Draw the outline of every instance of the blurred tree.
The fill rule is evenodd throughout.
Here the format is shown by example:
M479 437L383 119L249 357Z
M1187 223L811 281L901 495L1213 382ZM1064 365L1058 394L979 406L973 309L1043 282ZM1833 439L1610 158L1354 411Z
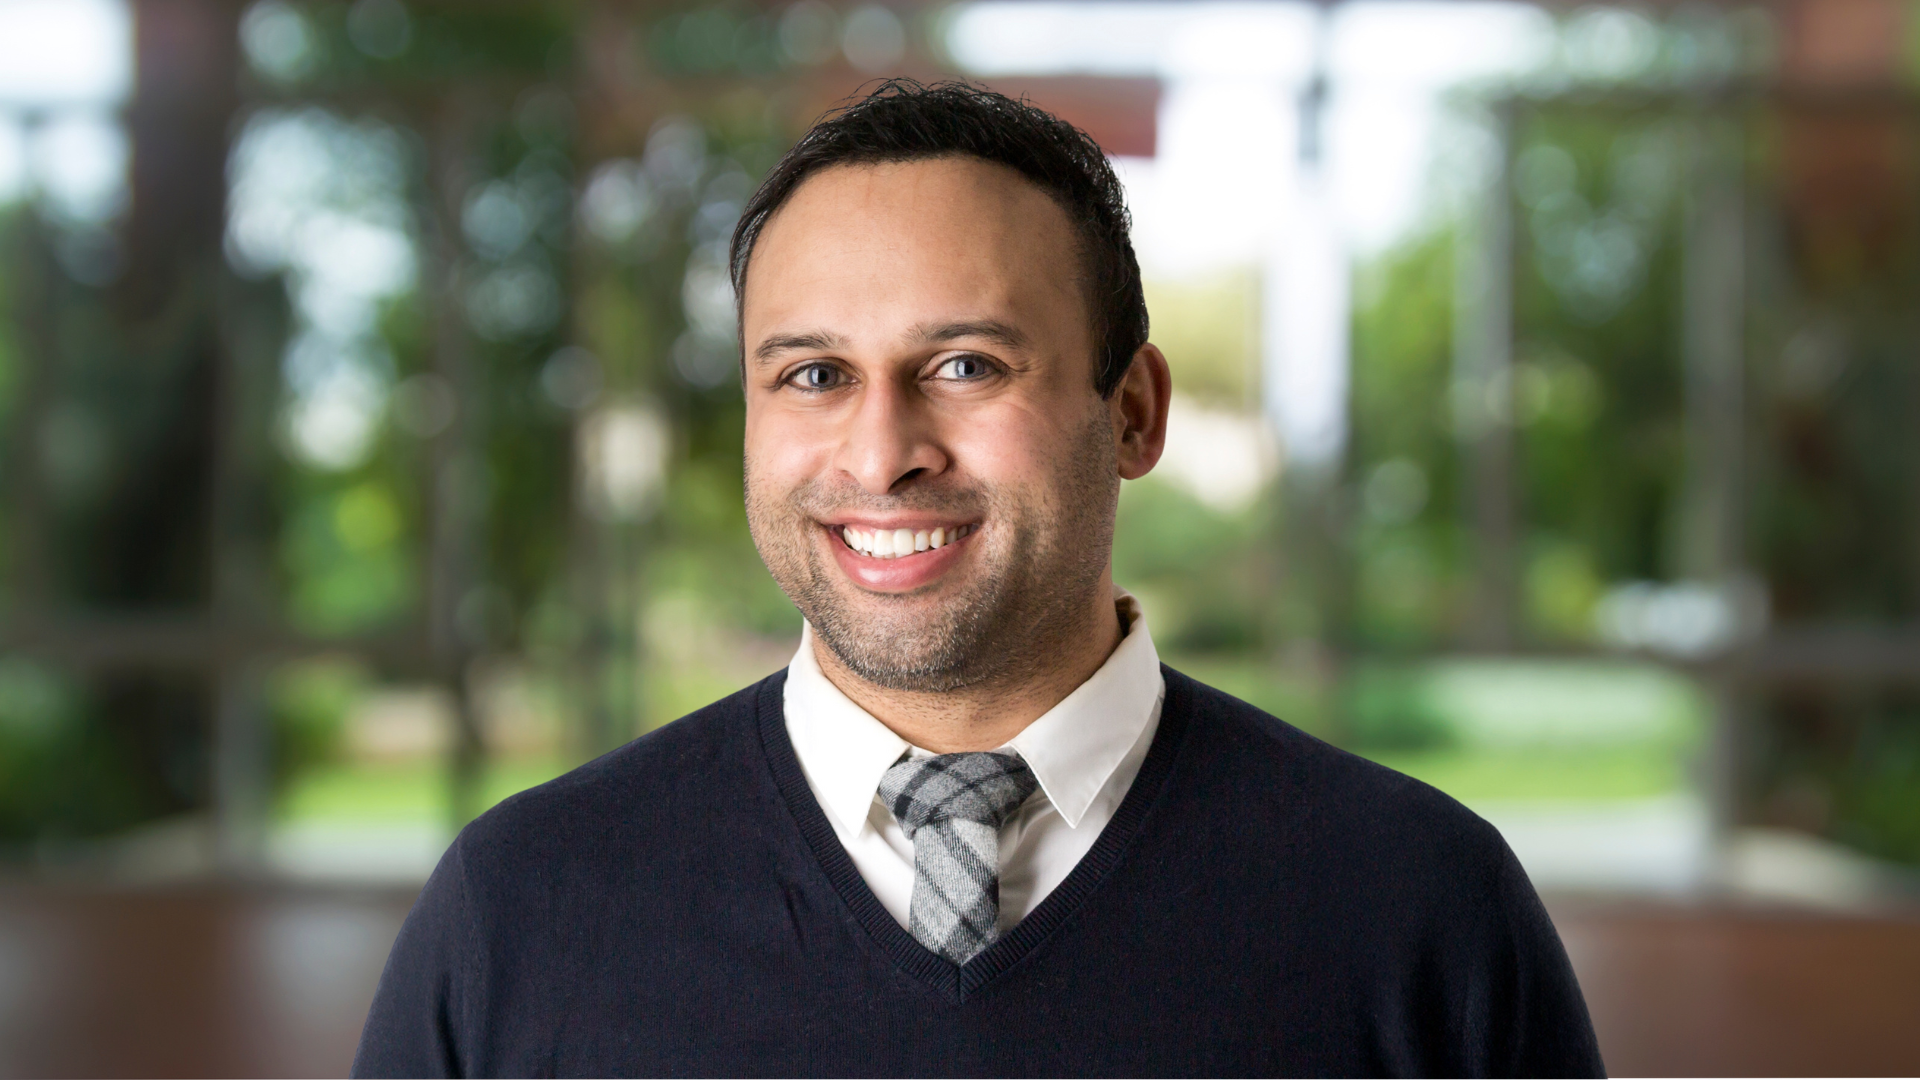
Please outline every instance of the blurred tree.
M1453 335L1455 236L1443 228L1384 253L1359 271L1352 343L1352 432L1348 463L1353 582L1352 645L1363 650L1435 646L1453 639L1464 616L1465 539L1461 534L1460 473L1452 426Z

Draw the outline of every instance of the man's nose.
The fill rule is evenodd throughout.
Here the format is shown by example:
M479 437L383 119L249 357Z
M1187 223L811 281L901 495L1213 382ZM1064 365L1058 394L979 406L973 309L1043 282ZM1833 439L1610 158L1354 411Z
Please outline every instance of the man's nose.
M890 380L874 380L863 389L860 402L833 463L856 480L864 490L876 495L894 493L914 476L938 474L948 466L948 459L935 436L933 420L923 399L909 386Z

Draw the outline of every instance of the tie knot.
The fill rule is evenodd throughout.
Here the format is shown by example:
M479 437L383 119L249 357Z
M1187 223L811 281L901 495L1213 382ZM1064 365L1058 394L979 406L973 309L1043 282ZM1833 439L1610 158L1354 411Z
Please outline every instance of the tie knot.
M993 752L966 752L899 761L882 776L878 791L910 840L926 824L957 820L975 822L997 831L1005 821L1038 787L1037 778L1017 754Z

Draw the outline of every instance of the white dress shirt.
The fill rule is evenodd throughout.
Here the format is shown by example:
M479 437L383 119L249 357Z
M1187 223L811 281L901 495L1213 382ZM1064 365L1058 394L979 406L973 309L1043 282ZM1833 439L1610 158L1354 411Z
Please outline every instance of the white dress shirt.
M1125 632L1120 644L1093 676L999 749L1017 751L1037 777L1039 788L1004 825L1000 834L1000 930L1009 930L1056 888L1086 854L1115 813L1141 767L1158 725L1165 688L1157 654L1137 600L1117 588L1115 601ZM811 790L859 873L878 899L904 928L908 925L914 874L913 845L876 793L883 774L907 752L918 758L932 753L907 742L853 702L826 678L815 657L812 629L807 625L784 687L786 729Z

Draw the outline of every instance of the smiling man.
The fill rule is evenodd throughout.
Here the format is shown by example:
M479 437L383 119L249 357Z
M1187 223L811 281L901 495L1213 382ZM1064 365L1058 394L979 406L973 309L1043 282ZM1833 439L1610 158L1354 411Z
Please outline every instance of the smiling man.
M396 942L354 1064L358 1075L1596 1074L1602 1069L1583 1004L1559 941L1522 871L1492 828L1435 790L1339 751L1159 663L1141 607L1110 578L1118 486L1151 470L1164 443L1171 377L1149 329L1121 189L1097 145L1041 110L969 86L890 83L810 130L750 201L735 237L732 274L741 305L748 517L761 557L807 621L800 649L785 671L496 808L465 829L432 877Z

